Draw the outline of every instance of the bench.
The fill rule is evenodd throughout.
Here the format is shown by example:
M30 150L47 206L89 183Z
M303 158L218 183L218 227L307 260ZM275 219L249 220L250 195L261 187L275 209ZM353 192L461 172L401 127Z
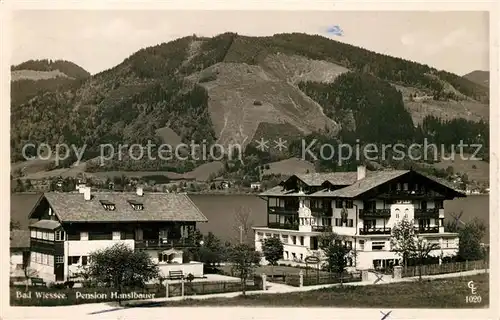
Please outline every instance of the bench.
M169 271L169 279L172 280L179 280L184 279L183 271L179 270L180 271Z
M31 278L31 284L34 286L39 286L37 285L45 286L46 286L46 285L45 281L41 278Z

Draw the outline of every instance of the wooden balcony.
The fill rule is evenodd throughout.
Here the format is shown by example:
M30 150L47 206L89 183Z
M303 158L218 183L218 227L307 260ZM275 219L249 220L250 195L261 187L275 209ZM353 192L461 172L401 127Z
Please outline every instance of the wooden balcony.
M333 216L333 212L332 208L328 208L322 207L324 208L310 208L311 212L312 215L318 217L324 216L329 217Z
M143 240L135 240L135 248L140 250L143 249L151 249L153 250L158 249L162 249L181 248L194 247L195 243L189 239L181 238L183 239L176 239L160 240L156 239L152 240L153 239Z
M299 230L299 224L279 223L269 223L268 226L268 228L282 229L293 230Z
M387 235L391 234L391 228L385 227L377 227L375 228L360 228L359 231L360 235L378 235L376 234L383 235Z
M435 208L431 208L433 209L415 209L414 214L416 219L417 218L439 218L439 209Z
M297 215L298 213L299 208L287 207L269 207L268 210L268 214L288 215Z
M424 227L420 226L415 228L415 232L422 233L439 233L439 228L438 226L428 227Z
M361 209L360 208L359 213L361 219L370 217L371 218L389 218L391 215L390 209Z
M315 232L332 232L332 226L312 226L312 231Z

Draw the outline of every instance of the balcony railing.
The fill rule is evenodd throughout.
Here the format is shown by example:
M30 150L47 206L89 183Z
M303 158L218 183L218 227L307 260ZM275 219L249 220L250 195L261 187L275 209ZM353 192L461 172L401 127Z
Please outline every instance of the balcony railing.
M152 240L153 239L143 240L135 240L135 249L166 249L180 247L195 247L194 240L182 238L184 239L176 239L160 240L156 239Z
M361 235L378 234L391 234L391 228L384 227L380 227L378 228L361 228L360 227L359 232Z
M298 213L299 208L287 207L269 207L268 209L268 213L270 214L289 215L297 215Z
M312 231L315 232L331 232L333 230L332 227L333 226L312 226Z
M438 218L439 216L439 209L435 208L431 208L433 209L415 209L415 216L416 218L423 217L434 218Z
M415 228L415 232L422 233L439 233L439 228L438 226L428 227L424 227L420 226Z
M295 230L299 230L299 224L280 223L269 223L268 226L268 228L282 229Z
M311 212L313 216L332 216L333 214L332 208L328 208L322 207L324 208L310 208Z
M380 217L389 218L391 215L390 209L361 209L359 210L360 218L369 217Z

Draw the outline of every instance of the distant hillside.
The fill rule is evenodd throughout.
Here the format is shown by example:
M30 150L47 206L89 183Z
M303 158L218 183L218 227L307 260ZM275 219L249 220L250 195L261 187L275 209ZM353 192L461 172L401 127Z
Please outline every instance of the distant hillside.
M90 77L90 73L79 66L71 62L62 60L46 60L30 60L11 67L11 105L16 106L28 102L29 99L37 95L46 92L64 91L76 88L81 85L81 81Z
M26 95L12 99L19 103L11 113L11 153L13 162L23 160L20 155L24 142L86 145L86 160L98 156L99 144L126 144L168 141L173 144L194 142L210 144L217 141L221 144L241 143L246 149L245 166L235 163L232 170L249 170L244 174L250 178L255 166L285 159L296 155L291 151L260 153L247 146L255 146L254 140L283 138L290 142L318 133L329 139L349 139L357 136L374 143L406 141L416 141L428 136L436 141L469 140L478 136L487 141L488 106L489 96L488 89L460 76L411 61L380 54L323 37L297 33L276 35L268 37L249 37L226 33L211 38L187 37L140 50L110 69L91 77L70 63L29 62L13 67L13 72L25 70L39 71L37 85L43 81L78 79L69 86L62 86L27 99ZM189 172L205 162L198 160L177 161L173 160L137 161L126 158L100 166L87 166L86 171L170 171L178 173ZM42 78L57 74L56 69L68 77ZM68 161L63 167L71 166Z
M463 76L465 78L471 81L489 88L489 80L490 76L489 71L486 71L476 70L474 71L469 73Z

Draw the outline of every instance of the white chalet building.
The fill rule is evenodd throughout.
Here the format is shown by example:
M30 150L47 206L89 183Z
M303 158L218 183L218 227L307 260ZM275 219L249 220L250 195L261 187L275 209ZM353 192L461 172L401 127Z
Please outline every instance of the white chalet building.
M351 266L360 269L384 268L390 265L398 265L400 258L390 247L391 228L397 221L405 216L414 221L415 232L429 241L439 245L439 249L432 251L431 255L439 258L456 255L458 248L458 234L444 231L444 201L466 196L438 179L410 170L390 170L367 172L366 167L360 165L356 172L347 172L300 174L293 175L279 185L260 194L267 202L267 227L254 227L256 250L261 251L262 238L279 237L284 244L284 260L303 262L306 257L312 255L323 256L317 240L323 232L333 232L343 237L356 253L355 258L349 261Z
M190 235L194 232L197 222L207 222L206 218L186 194L166 193L143 193L142 188L138 188L136 192L99 192L91 193L90 188L86 187L79 193L48 192L43 194L29 216L31 221L39 220L30 224L30 267L39 272L39 277L50 282L65 281L77 276L81 266L88 265L90 254L97 250L107 248L118 243L123 243L133 249L146 251L158 265L161 273L167 278L170 271L182 271L184 275L191 273L196 277L203 277L203 264L198 262L183 263L183 248L195 246Z

